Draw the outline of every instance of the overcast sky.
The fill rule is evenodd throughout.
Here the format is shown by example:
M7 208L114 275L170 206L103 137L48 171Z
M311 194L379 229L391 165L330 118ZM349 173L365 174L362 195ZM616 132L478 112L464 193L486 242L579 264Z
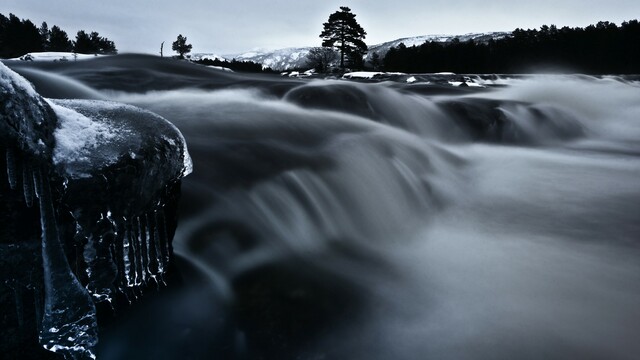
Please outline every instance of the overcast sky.
M95 31L115 42L120 52L158 53L161 41L165 41L165 54L170 51L170 45L179 33L185 35L193 46L193 52L210 52L220 54L232 54L258 48L270 49L303 46L319 46L321 41L318 36L327 17L342 5L349 6L357 16L357 20L367 32L366 44L375 44L403 37L431 34L462 34L471 32L510 31L516 28L538 28L544 24L555 24L559 26L585 26L601 20L612 21L620 25L621 21L640 18L640 0L541 0L531 1L483 0L351 0L347 1L321 0L310 1L300 0L179 0L0 0L0 12L6 16L10 13L29 19L38 25L44 20L51 26L58 25L74 38L77 30Z

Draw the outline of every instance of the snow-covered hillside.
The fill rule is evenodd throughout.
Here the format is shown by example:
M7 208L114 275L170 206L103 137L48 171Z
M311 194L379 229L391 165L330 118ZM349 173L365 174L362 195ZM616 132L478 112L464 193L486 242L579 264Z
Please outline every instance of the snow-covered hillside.
M431 42L431 41L444 43L453 41L456 37L462 42L473 40L480 43L485 43L492 39L494 40L501 39L510 34L507 32L491 32L487 33L470 33L462 35L427 35L412 37L402 38L380 44L368 46L370 47L365 57L365 60L369 60L373 53L377 52L382 59L390 49L399 45L402 43L407 47L418 46L426 42Z
M226 60L230 61L234 59L240 61L249 61L261 64L274 70L279 71L307 68L306 57L311 47L304 47L302 48L289 48L274 50L255 50L238 54L230 54L221 56L216 54L206 53L196 53L191 55L192 60L210 59L213 60Z
M235 58L236 60L256 62L277 71L281 71L291 69L295 69L308 68L306 57L311 47L304 47L300 48L288 48L265 52L253 51L241 54L231 55L226 55L229 57Z

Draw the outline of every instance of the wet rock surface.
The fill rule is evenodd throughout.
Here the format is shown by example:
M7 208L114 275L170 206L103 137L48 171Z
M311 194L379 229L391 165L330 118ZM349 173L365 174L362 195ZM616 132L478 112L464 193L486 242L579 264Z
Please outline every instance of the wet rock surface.
M5 313L0 322L5 334L0 342L0 351L11 358L57 358L56 352L67 358L92 358L98 340L97 307L126 305L140 296L151 286L161 286L172 256L171 241L176 225L176 212L180 191L180 179L191 171L191 163L182 135L175 127L157 115L132 107L109 102L71 100L49 101L37 94L31 84L0 64L0 136L2 140L0 165L3 170L0 179L0 267L3 278L0 287L0 301Z

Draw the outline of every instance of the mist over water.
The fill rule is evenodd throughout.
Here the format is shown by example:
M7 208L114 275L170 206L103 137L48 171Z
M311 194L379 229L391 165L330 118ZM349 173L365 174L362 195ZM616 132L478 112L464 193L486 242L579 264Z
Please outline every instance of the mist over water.
M55 84L91 97L98 96L152 110L174 123L185 136L195 169L183 182L182 215L174 243L184 281L183 289L161 299L130 324L116 330L122 333L181 334L183 340L165 341L161 346L139 334L134 338L112 336L101 339L105 359L131 354L152 357L140 348L145 344L163 349L153 353L156 358L180 358L186 341L195 359L219 354L222 358L339 359L514 359L566 358L633 359L640 356L640 180L640 84L623 79L560 75L494 79L483 82L490 87L469 90L393 82L371 83L320 80L306 81L221 73L211 69L125 58L111 61L111 74L96 75L91 62L73 69L67 65L41 70L55 75L38 75L45 96L56 97ZM115 73L127 70L134 80L150 72L162 73L164 83L149 82L133 91Z

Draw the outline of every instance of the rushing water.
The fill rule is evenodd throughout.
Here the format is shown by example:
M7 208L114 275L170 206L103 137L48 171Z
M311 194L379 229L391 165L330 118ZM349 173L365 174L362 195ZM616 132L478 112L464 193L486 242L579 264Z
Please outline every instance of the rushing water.
M336 80L302 80L233 74L159 59L126 56L71 64L45 65L22 71L45 96L65 96L112 99L150 109L171 121L184 133L194 164L194 172L183 181L182 218L173 244L184 284L131 313L131 319L101 340L102 357L182 358L365 359L540 359L563 358L636 359L640 354L640 87L639 83L614 77L552 76L476 79L488 88L460 88L422 82L408 84L397 81L365 83Z

